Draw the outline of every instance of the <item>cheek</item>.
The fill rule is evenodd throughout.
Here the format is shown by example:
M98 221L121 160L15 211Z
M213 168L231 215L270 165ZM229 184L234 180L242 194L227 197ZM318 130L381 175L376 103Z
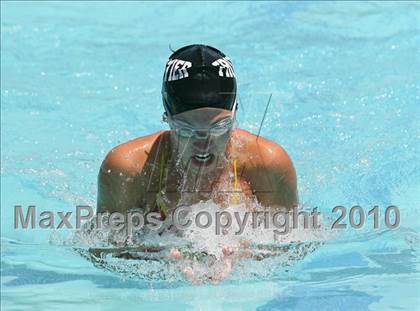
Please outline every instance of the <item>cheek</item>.
M223 153L226 148L228 140L229 140L229 136L222 135L224 136L221 136L213 138L211 144L213 147L211 148L213 152L217 154L219 153Z
M184 138L177 136L175 136L173 140L178 151L181 152L187 151L191 147L192 139Z
M226 133L228 134L222 135L220 136L215 138L215 143L219 146L226 145L230 138L230 133Z

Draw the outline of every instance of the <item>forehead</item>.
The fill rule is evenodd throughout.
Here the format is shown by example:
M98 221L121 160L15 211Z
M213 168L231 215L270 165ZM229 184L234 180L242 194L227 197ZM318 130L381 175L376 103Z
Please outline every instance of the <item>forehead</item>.
M175 120L184 122L190 124L194 126L200 126L212 124L220 120L232 115L232 111L218 108L212 108L209 107L205 108L201 108L183 112L171 117Z

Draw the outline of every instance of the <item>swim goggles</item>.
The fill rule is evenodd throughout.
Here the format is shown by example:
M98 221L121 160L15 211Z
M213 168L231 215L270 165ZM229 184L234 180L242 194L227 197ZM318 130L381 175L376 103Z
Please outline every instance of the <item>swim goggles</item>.
M198 128L192 127L180 121L172 120L168 122L172 130L173 130L180 136L186 138L190 138L194 136L197 137L220 136L224 135L234 127L235 121L231 116L230 118L226 118L216 123L209 128Z
M175 120L167 116L169 115L165 112L163 116L163 121L168 123L171 129L175 131L179 136L186 138L196 137L205 138L209 136L221 136L225 134L231 130L236 124L236 111L237 101L232 108L233 114L232 116L221 120L212 125L210 128L195 128L188 124L181 121Z

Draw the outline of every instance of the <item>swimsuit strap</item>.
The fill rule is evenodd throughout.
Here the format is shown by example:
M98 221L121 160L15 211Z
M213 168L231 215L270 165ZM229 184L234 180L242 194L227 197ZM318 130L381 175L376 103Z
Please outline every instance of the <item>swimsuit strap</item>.
M236 192L237 188L237 159L233 160L233 164L234 180L234 189Z

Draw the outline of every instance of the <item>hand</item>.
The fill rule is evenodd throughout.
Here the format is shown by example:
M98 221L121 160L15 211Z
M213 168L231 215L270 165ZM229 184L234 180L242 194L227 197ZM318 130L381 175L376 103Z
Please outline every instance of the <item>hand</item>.
M216 259L210 255L204 262L186 258L183 255L178 249L174 248L170 250L169 258L179 262L179 266L187 280L195 284L197 284L209 281L216 284L227 278L234 269L234 264L240 259L250 257L249 243L245 242L242 242L237 246L233 246L225 245L222 249L222 255L220 259Z

